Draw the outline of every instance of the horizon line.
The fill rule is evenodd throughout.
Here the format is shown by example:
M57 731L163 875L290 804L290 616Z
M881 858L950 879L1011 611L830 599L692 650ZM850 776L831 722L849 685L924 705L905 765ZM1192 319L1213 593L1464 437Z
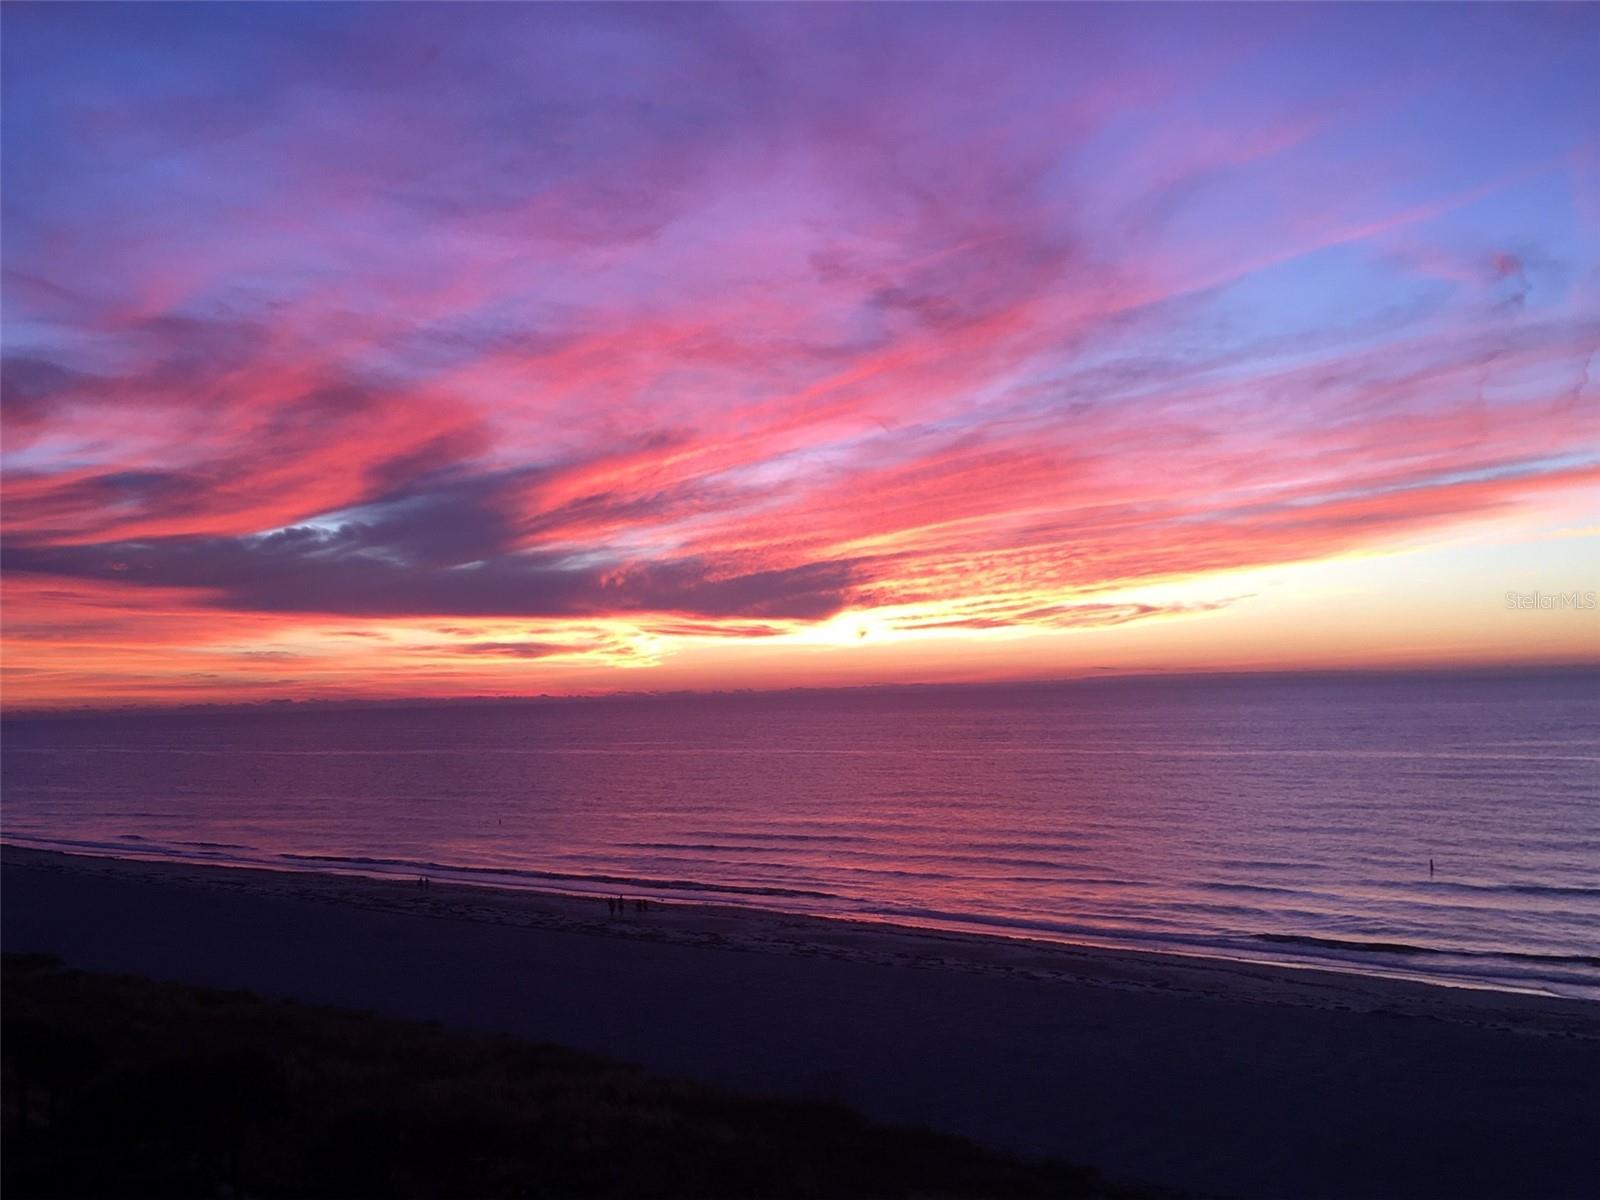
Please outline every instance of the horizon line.
M1021 689L1155 681L1191 683L1242 681L1335 681L1351 679L1410 678L1501 679L1600 675L1600 661L1587 662L1445 665L1398 667L1263 668L1230 670L1121 671L1110 667L1082 675L1013 679L917 681L751 687L640 689L591 692L490 695L358 697L304 697L230 701L138 702L123 704L12 708L0 701L0 721L66 716L296 713L336 710L428 709L498 705L537 705L702 698L881 692L975 691L1004 688Z

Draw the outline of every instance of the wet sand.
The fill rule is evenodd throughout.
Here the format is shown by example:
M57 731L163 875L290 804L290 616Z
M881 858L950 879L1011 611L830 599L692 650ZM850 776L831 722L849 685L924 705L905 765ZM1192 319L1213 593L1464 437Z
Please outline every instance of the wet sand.
M257 992L523 1036L634 1061L655 1071L757 1091L838 1096L877 1119L934 1126L1013 1152L1059 1155L1122 1176L1207 1192L1254 1197L1572 1197L1592 1195L1592 1135L1600 1123L1600 1004L1339 974L786 915L752 909L660 904L612 917L603 900L435 883L426 893L408 881L89 858L5 847L0 885L5 950L54 952L76 967Z

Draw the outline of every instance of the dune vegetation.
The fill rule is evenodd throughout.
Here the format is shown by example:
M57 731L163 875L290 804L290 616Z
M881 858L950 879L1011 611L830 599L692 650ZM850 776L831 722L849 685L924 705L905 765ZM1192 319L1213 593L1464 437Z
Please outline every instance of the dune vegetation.
M993 1153L956 1137L876 1124L832 1101L751 1097L652 1076L641 1070L562 1048L226 992L66 970L47 956L4 957L4 1189L8 1199L69 1196L280 1197L1139 1197L1154 1193L1109 1184L1091 1170L1057 1162L1026 1162Z

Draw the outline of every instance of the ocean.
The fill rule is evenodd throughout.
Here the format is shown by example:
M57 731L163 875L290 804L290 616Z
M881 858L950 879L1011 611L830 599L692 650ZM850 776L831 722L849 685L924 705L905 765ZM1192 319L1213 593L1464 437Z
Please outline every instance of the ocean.
M1395 676L1114 679L1060 684L695 695L374 708L282 706L251 710L16 717L4 721L2 834L7 843L75 852L289 869L383 874L581 893L756 906L848 918L1600 998L1600 676L1556 673L1525 676Z

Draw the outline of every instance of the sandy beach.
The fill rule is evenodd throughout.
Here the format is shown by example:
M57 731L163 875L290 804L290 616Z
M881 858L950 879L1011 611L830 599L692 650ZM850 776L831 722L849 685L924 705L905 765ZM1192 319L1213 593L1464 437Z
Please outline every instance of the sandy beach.
M231 988L520 1036L620 1058L663 1073L766 1093L837 1096L875 1118L956 1132L1000 1149L1090 1163L1116 1176L1241 1197L1564 1197L1591 1194L1591 1135L1600 1116L1600 1006L1582 1001L777 914L754 909L657 904L616 917L600 899L405 881L80 857L5 847L3 861L4 949L58 953L72 966Z

